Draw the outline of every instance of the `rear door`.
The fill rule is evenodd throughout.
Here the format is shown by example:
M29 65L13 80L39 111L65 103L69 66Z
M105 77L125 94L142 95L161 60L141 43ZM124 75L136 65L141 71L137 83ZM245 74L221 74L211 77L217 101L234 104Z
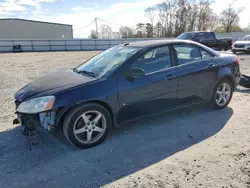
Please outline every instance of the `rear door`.
M218 68L214 63L213 65L213 60L214 56L208 52L198 46L191 44L177 44L173 46L174 50L176 53L176 57L178 72L178 83L177 96L179 105L196 102L208 99L210 95L216 81L217 70Z
M144 54L133 63L130 67L139 67L145 71L145 76L137 77L132 78L134 79L129 79L122 75L118 78L118 97L121 108L119 112L117 121L118 123L123 122L127 120L136 118L142 116L148 115L152 113L156 113L172 107L176 105L177 95L177 80L175 77L176 71L176 67L173 67L172 64L173 55L168 46L163 46L165 47L160 47L150 50Z
M217 42L215 34L212 32L204 32L204 42L206 45L207 46L211 48L217 48Z

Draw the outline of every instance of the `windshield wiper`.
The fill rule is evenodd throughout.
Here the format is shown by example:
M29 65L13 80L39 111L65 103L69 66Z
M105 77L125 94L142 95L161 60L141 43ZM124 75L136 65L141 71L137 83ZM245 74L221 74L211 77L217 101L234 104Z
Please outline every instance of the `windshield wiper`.
M73 71L80 74L84 74L88 75L92 77L96 77L95 73L89 71L83 70L78 70L75 68L74 67Z

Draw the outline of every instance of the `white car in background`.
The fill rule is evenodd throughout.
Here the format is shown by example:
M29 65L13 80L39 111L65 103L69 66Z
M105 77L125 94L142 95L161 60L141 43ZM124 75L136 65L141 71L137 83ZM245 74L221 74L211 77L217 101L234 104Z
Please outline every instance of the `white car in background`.
M250 35L246 35L243 39L244 40L240 40L233 43L232 47L232 51L235 55L237 52L250 52Z

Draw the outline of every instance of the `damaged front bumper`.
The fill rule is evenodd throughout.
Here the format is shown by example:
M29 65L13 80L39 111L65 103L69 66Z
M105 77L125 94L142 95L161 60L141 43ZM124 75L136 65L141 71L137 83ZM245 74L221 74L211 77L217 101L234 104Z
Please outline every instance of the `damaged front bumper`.
M40 127L42 127L44 130L51 131L54 129L56 122L56 112L52 110L44 112L43 112L36 114L28 114L16 112L17 116L17 118L13 120L13 124L20 124L30 130L34 130Z

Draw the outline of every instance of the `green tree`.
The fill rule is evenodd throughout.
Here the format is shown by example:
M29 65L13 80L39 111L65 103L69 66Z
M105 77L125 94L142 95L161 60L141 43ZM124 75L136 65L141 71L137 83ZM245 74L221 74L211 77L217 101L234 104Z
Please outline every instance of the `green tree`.
M146 37L148 38L152 38L153 36L153 25L149 23L146 23L145 30L146 28Z
M145 36L145 24L143 23L138 23L136 27L136 31L137 30L136 36L140 38L144 38Z
M91 30L90 32L90 36L89 37L93 39L96 39L97 37L96 31L95 30Z
M134 33L132 28L128 26L121 26L119 30L120 34L121 34L122 38L132 38Z

